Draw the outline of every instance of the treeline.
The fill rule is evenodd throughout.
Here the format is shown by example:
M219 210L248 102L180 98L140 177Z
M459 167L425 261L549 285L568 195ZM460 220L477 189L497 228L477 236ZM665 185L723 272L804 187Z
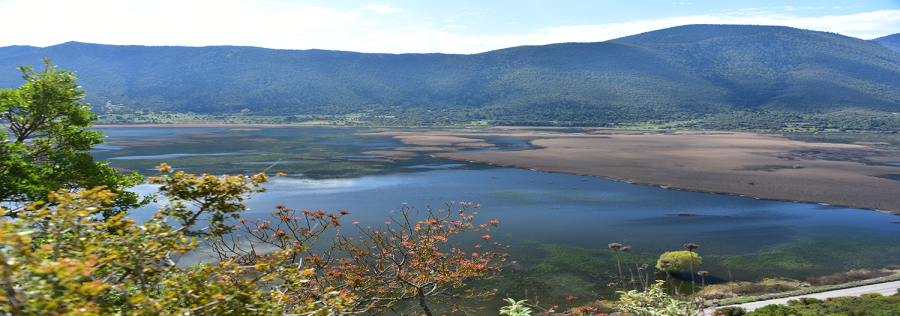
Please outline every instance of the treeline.
M160 47L100 45L71 42L45 48L0 47L0 69L11 69L20 64L35 64L42 57L50 57L64 68L76 70L97 114L121 114L127 111L164 111L228 116L247 108L259 116L368 114L362 121L390 125L443 125L485 120L497 125L600 126L656 120L671 122L713 118L699 127L765 128L798 120L854 129L866 125L837 111L866 111L880 123L871 127L894 126L888 116L900 106L900 54L878 43L891 40L866 41L830 33L769 26L691 25L665 29L598 43L573 43L516 47L470 55L430 54L374 54L318 50L279 50L249 47ZM0 72L0 87L12 87L20 78L13 72Z

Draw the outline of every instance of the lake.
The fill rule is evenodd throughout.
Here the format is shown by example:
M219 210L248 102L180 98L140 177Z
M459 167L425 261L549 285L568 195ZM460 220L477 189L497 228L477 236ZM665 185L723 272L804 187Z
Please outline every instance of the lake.
M672 190L575 175L548 173L434 159L425 154L389 163L334 161L330 158L375 158L364 152L410 146L388 136L360 136L353 133L374 131L366 128L280 128L232 129L221 127L187 128L127 128L104 128L109 144L98 146L94 153L98 160L109 160L111 166L154 175L152 167L164 162L186 172L220 174L283 172L289 176L273 178L266 186L269 191L251 198L246 218L264 218L277 204L299 209L351 212L344 221L375 225L383 223L404 202L422 209L427 205L442 207L447 200L480 203L478 221L500 220L500 228L492 230L493 241L511 245L508 252L517 263L507 268L501 276L482 285L498 289L498 298L485 306L495 314L500 298L540 295L542 304L565 304L567 295L579 296L579 302L615 298L614 291L605 285L619 279L616 258L607 245L615 242L632 247L640 262L653 265L662 252L684 250L685 243L697 243L704 263L698 269L711 271L707 282L728 282L728 264L735 280L753 281L773 277L802 279L855 269L879 269L888 264L900 264L900 224L890 223L898 217L880 212L823 205L761 200L744 197ZM528 139L493 135L485 140L497 146L472 150L528 150ZM130 216L141 221L161 206L151 205L132 212ZM477 236L461 236L459 245L477 244ZM155 187L143 184L134 190L151 194ZM677 216L679 212L701 214L707 216ZM308 160L301 157L322 157L326 160ZM201 260L199 253L188 260ZM347 225L341 233L350 234Z

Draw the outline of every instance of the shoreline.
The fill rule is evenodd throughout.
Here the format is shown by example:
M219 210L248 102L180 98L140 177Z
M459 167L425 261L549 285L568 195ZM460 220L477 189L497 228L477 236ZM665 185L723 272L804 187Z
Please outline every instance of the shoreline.
M785 199L769 198L724 191L711 191L696 189L670 186L654 183L633 182L628 180L613 178L600 175L576 173L561 171L542 170L528 167L529 166L507 165L500 164L484 161L467 161L453 158L435 157L436 158L467 162L471 163L484 164L509 168L526 169L539 172L555 173L575 175L589 177L599 178L631 184L649 186L659 187L664 189L673 190L694 192L712 194L730 195L765 200L789 202L800 203L826 205L853 208L864 209L897 215L900 215L900 212L867 208L858 206L822 203L821 202Z

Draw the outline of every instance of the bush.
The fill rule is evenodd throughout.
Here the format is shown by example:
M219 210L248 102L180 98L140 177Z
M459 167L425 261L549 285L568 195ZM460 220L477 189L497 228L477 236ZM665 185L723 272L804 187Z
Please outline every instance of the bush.
M658 283L653 285L648 289L642 292L634 290L627 292L618 291L621 295L620 299L619 310L629 315L647 315L670 316L692 316L697 314L701 310L702 304L698 301L682 301L674 299L665 293L663 287L664 281L657 281Z
M532 312L530 308L524 306L526 300L515 301L514 299L508 298L506 300L509 305L501 308L500 311L500 315L521 316L530 316Z
M801 311L794 307L776 304L770 304L754 311L754 312L745 315L750 316L799 316L803 315Z
M733 307L726 307L720 308L715 311L717 311L716 316L742 316L746 314L746 309L739 307L731 306Z
M858 297L840 297L830 298L824 301L812 300L806 301L810 304L800 305L793 306L807 315L826 315L877 316L900 315L900 299L900 295L885 296L875 293L862 295Z
M499 244L490 241L491 235L482 235L483 243L470 252L453 246L452 235L486 230L497 225L496 219L476 226L472 221L476 213L465 214L471 203L460 203L461 209L428 210L426 219L417 221L406 205L391 220L390 227L360 228L361 238L339 235L334 246L324 253L310 254L309 248L327 228L340 226L341 216L321 212L297 212L279 205L274 222L241 220L242 225L233 226L227 220L240 217L247 195L265 190L259 184L268 180L265 174L250 176L197 176L176 172L164 164L157 168L166 176L150 178L171 203L141 224L125 219L125 213L112 216L105 221L97 220L116 198L116 194L101 188L76 192L63 190L48 195L48 200L15 210L16 218L0 218L0 289L0 315L283 315L288 314L314 316L355 314L414 308L406 301L415 301L425 315L433 315L427 304L448 304L465 310L462 304L494 293L487 289L465 288L467 281L491 278L499 272L506 255L495 251ZM197 249L204 240L221 258L217 263L199 263L187 269L178 265L179 258ZM230 235L233 230L254 237L246 244L240 235ZM265 253L255 251L266 244L277 250ZM328 257L333 251L338 257Z
M667 270L671 272L677 272L689 270L692 264L691 256L693 256L693 266L696 267L702 263L702 258L697 252L683 251L675 251L673 252L666 252L660 256L660 260L667 259L670 261L668 268L662 268L659 262L657 264L657 268L661 270Z
M786 303L790 306L805 305L813 305L822 303L824 301L815 298L803 297L805 298L801 298L794 300L790 300Z
M310 293L305 284L313 272L299 266L276 268L278 262L292 255L288 253L276 253L266 256L256 265L243 266L230 262L196 265L190 268L178 267L178 259L184 254L197 248L199 243L193 236L203 236L221 223L214 216L173 206L160 211L149 220L140 224L124 219L124 214L118 214L105 221L95 220L113 202L116 195L107 190L95 189L74 193L62 191L48 195L48 203L38 202L17 212L17 219L0 218L0 255L4 264L0 268L3 277L0 284L6 291L0 298L0 315L160 315L183 314L226 315L267 315L289 313L307 313L311 315L325 315L331 312L341 313L352 299L344 293L334 292ZM219 200L227 203L255 189L264 177L238 177L204 178L222 194ZM207 225L197 225L201 221L177 220L190 213L206 219ZM298 299L301 293L306 293L314 299ZM185 192L176 185L171 192ZM197 201L211 201L198 195Z

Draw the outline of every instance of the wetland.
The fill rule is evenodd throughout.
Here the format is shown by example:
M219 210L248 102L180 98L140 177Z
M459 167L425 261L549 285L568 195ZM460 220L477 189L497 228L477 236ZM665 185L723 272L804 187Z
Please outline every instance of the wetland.
M589 172L560 170L532 171L549 168L538 163L562 165L565 157L594 157L582 161L613 161L597 151L578 151L576 144L654 135L590 135L581 131L442 131L436 133L359 128L237 126L149 128L131 127L99 127L108 134L107 143L94 149L96 160L105 160L117 168L154 176L152 167L164 162L186 172L215 174L286 173L266 184L268 191L250 198L246 218L266 217L276 204L298 209L351 212L344 220L378 225L404 202L422 208L428 205L442 207L448 200L480 203L478 221L500 220L500 226L490 232L497 242L510 246L508 252L515 262L497 278L478 285L498 289L498 298L487 304L486 314L495 314L501 297L518 298L540 296L542 304L564 305L568 295L578 296L580 302L614 298L614 290L605 285L618 279L616 258L606 245L616 242L632 247L641 263L653 263L662 252L682 250L685 243L699 243L704 269L711 272L707 282L728 282L727 262L735 280L755 281L772 276L802 279L855 269L877 269L900 259L900 226L895 215L864 209L668 189L605 179L599 170L615 170L608 167ZM807 168L766 168L733 172L768 174L824 169L829 160L782 159L772 155L755 155L780 161L761 165L787 166L802 162ZM569 148L556 158L545 155L529 160L523 158L555 146ZM140 221L162 205L158 203L131 212L131 217ZM476 245L479 236L459 236L459 246ZM879 173L894 172L898 167L871 162ZM667 159L676 166L678 157L653 153L657 159ZM156 188L144 184L134 189L150 195ZM203 253L195 253L188 260L208 260ZM517 157L516 163L508 163L495 157ZM480 163L469 162L474 157L491 157ZM684 216L678 213L702 214L715 216ZM624 139L619 146L634 146ZM502 167L498 164L514 165L519 168ZM881 178L891 184L897 181Z

